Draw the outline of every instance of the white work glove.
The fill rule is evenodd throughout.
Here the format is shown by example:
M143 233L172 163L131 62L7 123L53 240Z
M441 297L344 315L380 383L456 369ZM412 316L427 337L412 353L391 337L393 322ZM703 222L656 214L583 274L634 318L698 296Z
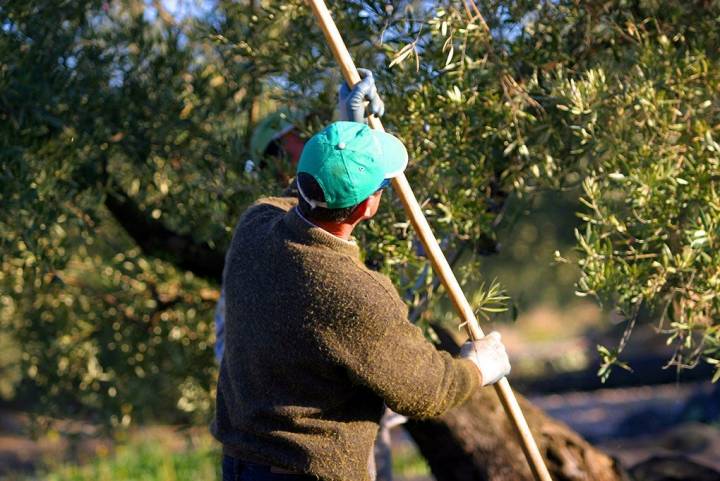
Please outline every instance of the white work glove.
M361 123L365 122L366 102L369 103L369 113L381 118L384 113L384 104L379 95L377 90L372 72L367 69L359 68L358 70L361 80L351 90L345 82L342 82L339 92L338 111L339 109L339 120L344 121L352 121Z
M476 341L468 341L462 346L460 354L461 358L469 359L474 362L480 372L482 386L493 384L510 373L511 368L505 348L501 341L501 337L500 333L494 331L486 336Z

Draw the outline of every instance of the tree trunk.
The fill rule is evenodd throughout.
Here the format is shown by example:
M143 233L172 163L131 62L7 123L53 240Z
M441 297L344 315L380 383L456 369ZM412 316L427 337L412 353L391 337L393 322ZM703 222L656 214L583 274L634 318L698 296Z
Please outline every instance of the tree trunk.
M430 466L437 481L533 481L532 476L514 431L493 388L478 389L468 402L440 417L421 421L411 421L405 425ZM628 478L615 460L592 446L566 425L546 415L523 397L518 395L519 402L542 452L554 481L620 481ZM434 325L442 341L440 347L454 354L460 350L448 332Z

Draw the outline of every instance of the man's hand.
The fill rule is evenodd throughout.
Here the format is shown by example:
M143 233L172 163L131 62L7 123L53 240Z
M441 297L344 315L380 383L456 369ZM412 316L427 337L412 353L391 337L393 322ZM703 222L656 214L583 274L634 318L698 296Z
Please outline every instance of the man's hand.
M371 70L360 68L358 70L361 80L351 90L345 82L340 86L338 107L340 120L345 121L352 121L361 123L365 123L365 103L369 101L369 110L370 114L380 117L384 114L384 104L378 94Z
M478 368L481 378L481 385L486 386L492 384L509 374L511 369L508 357L504 346L501 341L501 335L494 331L486 336L476 341L468 341L461 347L460 357L472 360Z

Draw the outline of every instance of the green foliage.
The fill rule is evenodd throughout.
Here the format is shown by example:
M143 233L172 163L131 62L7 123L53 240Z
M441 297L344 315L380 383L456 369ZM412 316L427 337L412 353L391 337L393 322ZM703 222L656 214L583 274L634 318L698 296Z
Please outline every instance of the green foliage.
M570 102L565 105L567 120L579 140L577 148L594 160L583 183L585 211L580 215L586 225L577 234L583 272L578 284L581 294L593 294L616 309L628 322L630 331L638 317L657 323L658 329L677 350L669 364L691 368L705 356L708 360L718 357L720 303L716 294L720 285L720 258L716 249L720 232L720 198L717 191L720 172L720 147L713 139L720 126L720 110L716 102L720 79L720 68L716 52L706 52L705 47L717 41L716 29L704 30L701 22L693 30L659 21L629 22L623 27L628 37L627 55L635 60L628 77L606 67L590 71L576 82L564 80L560 90Z
M201 251L222 253L238 215L258 195L280 191L277 179L287 177L281 164L250 174L244 171L252 128L260 115L284 105L311 113L299 127L307 136L332 118L339 73L305 2L220 2L195 16L179 17L162 10L163 3L137 0L57 2L12 0L0 6L0 260L0 327L22 346L20 391L51 412L91 412L120 424L148 414L200 419L212 405L211 312L219 271L202 280L178 267ZM461 283L476 290L480 255L493 250L495 231L510 192L523 199L549 189L583 189L584 208L577 238L582 272L577 293L594 296L627 319L629 328L618 349L607 349L608 368L618 359L635 322L653 321L678 351L672 363L692 366L703 358L714 364L720 355L718 288L720 202L717 193L719 139L717 2L663 2L615 0L596 7L570 2L479 2L477 11L464 3L346 2L333 13L358 65L374 69L386 104L385 126L405 140L412 159L407 175L445 251L465 254L457 273ZM369 264L391 274L402 292L412 291L411 308L437 301L432 275L420 277L427 264L397 199L391 197L374 220L358 233ZM110 209L117 198L127 199L124 210ZM194 243L193 252L176 248L179 241ZM130 205L143 217L125 219ZM469 293L481 303L485 290Z
M92 246L81 245L62 271L48 273L42 278L29 278L18 271L5 276L4 284L14 295L3 297L5 304L3 315L13 340L23 347L18 360L23 367L24 381L15 388L20 399L31 399L46 411L68 414L79 412L107 412L107 421L116 426L128 426L133 418L198 421L212 408L211 391L216 374L212 352L213 330L210 314L218 293L188 272L184 273L161 261L142 256L111 222L105 222ZM176 412L167 412L167 406L176 406Z
M486 290L484 285L482 283L478 293L473 300L476 306L476 314L485 319L486 320L490 320L489 315L505 312L509 309L507 304L510 299L504 292L499 284L494 280Z
M392 457L392 470L393 476L402 479L413 479L424 476L427 477L431 475L431 471L427 462L420 454L417 448L413 445L403 445L393 450ZM393 445L396 447L397 443Z
M145 480L150 481L194 481L200 479L211 481L222 478L220 471L220 453L208 438L201 445L183 452L173 451L158 441L134 442L119 446L111 456L101 456L84 465L76 465L68 464L57 466L45 473L42 479L49 481L125 481Z
M484 112L474 104L479 97L487 105L498 92L461 57L459 67L451 63L453 46L471 59L481 55L472 49L482 45L481 29L463 29L460 11L439 16L440 36L448 35L442 50L448 50L448 101L462 104L462 113L450 125L463 126L465 118L480 110L478 118L466 122L477 129L486 121L480 142L467 142L471 135L448 136L458 145L490 153L502 147L505 164L501 176L521 194L545 187L561 187L583 178L584 203L588 210L579 214L586 225L577 236L582 274L577 286L579 295L592 294L625 317L629 326L617 350L599 349L605 363L600 375L606 377L612 364L626 367L618 360L639 315L656 323L659 329L677 349L669 364L692 368L704 357L712 363L719 356L720 327L717 323L720 305L717 299L720 260L713 245L720 230L720 208L717 191L719 146L713 138L720 126L720 112L716 101L720 71L715 44L719 38L714 25L720 12L715 8L697 13L697 6L666 8L641 3L633 8L575 11L568 5L540 8L527 22L523 34L513 42L508 64L501 59L484 68L503 87L502 106L492 105L491 112ZM593 20L589 39L577 45L572 63L559 58L543 58L548 64L534 64L522 87L514 80L513 63L528 62L533 54L523 49L530 47L543 55L559 54L548 48L563 32L572 46L573 29L580 29ZM559 29L557 14L568 15L566 29ZM459 46L453 43L453 35L464 36Z

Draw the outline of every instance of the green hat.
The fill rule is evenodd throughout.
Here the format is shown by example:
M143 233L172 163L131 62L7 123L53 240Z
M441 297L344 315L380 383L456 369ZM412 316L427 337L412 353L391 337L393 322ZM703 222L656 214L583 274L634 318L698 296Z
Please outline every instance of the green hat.
M255 160L260 159L271 142L297 127L298 120L302 118L303 113L292 111L286 108L284 108L268 115L258 123L253 132L250 142L250 146L251 154Z
M305 173L314 177L324 193L325 201L320 203L317 199L309 199L298 184L300 194L313 208L317 206L333 209L350 207L359 204L380 188L384 181L402 173L407 166L408 154L402 142L394 136L378 130L373 130L363 123L340 121L331 124L311 138L304 147L298 165L297 173Z

